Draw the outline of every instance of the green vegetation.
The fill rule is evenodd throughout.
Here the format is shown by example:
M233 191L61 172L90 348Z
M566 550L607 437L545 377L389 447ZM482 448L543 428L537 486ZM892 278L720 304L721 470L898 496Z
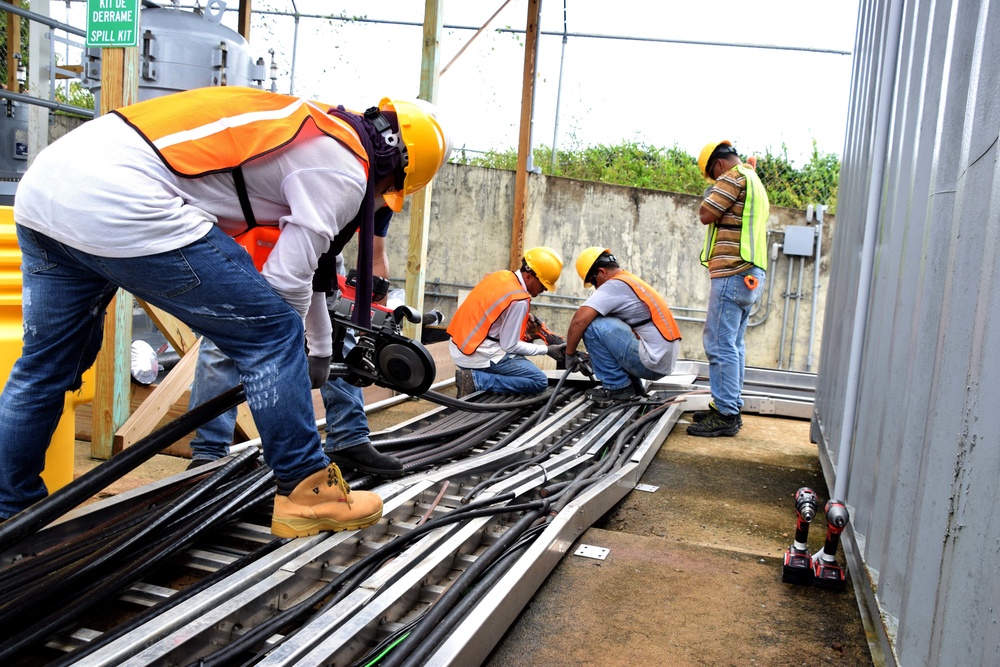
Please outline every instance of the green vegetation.
M633 142L623 142L614 146L575 147L558 151L556 162L553 167L551 147L536 146L533 156L534 165L541 168L543 174L658 190L701 195L706 187L695 158L676 146L664 149ZM778 154L769 149L761 153L750 152L744 156L757 155L757 171L768 190L770 202L774 205L803 209L809 204L827 204L831 213L835 213L840 163L836 154L820 153L814 142L811 158L803 167L797 167L789 160L786 145ZM515 170L517 161L516 149L491 151L473 156L461 150L451 158L456 163L500 169Z

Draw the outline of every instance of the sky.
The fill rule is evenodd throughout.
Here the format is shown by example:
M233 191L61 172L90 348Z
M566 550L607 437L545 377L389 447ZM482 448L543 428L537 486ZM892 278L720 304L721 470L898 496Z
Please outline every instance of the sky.
M628 141L660 148L675 146L696 156L704 144L729 138L743 154L786 150L794 164L806 162L815 144L820 153L842 153L851 73L851 55L644 41L650 39L769 45L850 52L854 45L858 0L819 2L811 0L716 0L710 4L667 0L542 0L532 136L532 143L563 149ZM385 97L414 98L419 92L424 3L419 0L254 0L249 49L269 61L272 48L278 65L277 90L362 110ZM529 0L442 0L444 23L440 44L440 68L445 68L466 43L468 47L440 78L437 103L455 147L474 151L516 149L519 140L525 39L523 33L496 32L504 27L524 31ZM235 29L238 0L230 0L223 24ZM365 18L362 22L308 18L310 14ZM297 24L292 17L261 13L261 9L292 13L295 7L303 16ZM476 30L500 10L487 29L468 44ZM52 0L52 15L61 20L59 2ZM571 34L628 37L629 39L602 39ZM85 19L66 17L67 22L85 27ZM570 35L563 45L563 22Z
M660 148L676 146L696 156L705 143L730 138L742 152L787 149L793 163L807 160L813 149L840 154L843 148L851 72L851 55L640 41L644 38L774 45L852 52L855 36L858 0L819 3L808 0L717 0L712 3L676 2L672 0L542 0L532 143L562 148L633 141ZM440 68L444 68L476 32L455 26L481 27L502 6L502 10L440 78L437 103L449 124L454 146L475 150L516 148L519 140L525 35L495 32L497 28L525 28L529 0L443 0L444 28L440 44ZM298 27L294 93L362 109L384 96L415 97L419 91L422 32L420 26L301 19ZM423 22L424 3L414 0L384 0L380 3L327 0L295 0L300 13L334 13L376 21ZM252 49L275 48L279 64L278 92L289 92L295 22L291 17L255 15L249 40ZM253 8L292 11L291 0L254 0ZM567 32L634 38L622 40L569 36L563 50L564 5Z

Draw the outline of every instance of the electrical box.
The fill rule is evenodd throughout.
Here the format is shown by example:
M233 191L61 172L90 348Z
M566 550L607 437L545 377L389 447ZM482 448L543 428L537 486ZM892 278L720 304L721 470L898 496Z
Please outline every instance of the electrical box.
M784 236L783 251L785 255L792 256L812 256L815 236L815 228L806 226L787 226L784 231Z

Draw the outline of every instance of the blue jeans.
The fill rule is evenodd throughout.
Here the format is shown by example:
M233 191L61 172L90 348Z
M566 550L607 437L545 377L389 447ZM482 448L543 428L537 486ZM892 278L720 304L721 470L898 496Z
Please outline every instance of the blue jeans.
M326 441L324 447L326 451L335 451L370 442L368 421L364 409L363 389L338 378L332 378L320 389L326 412ZM189 404L189 410L239 384L239 374L235 364L206 338L200 348ZM215 460L228 454L228 446L232 443L237 413L235 408L201 426L190 443L193 459ZM348 329L343 342L343 356L353 347L355 340L353 333Z
M472 369L474 383L477 390L506 394L537 394L545 391L548 385L548 379L544 372L525 357L518 355L506 354L499 362L491 363L489 368L482 368Z
M765 272L757 266L741 274L712 280L706 322L703 333L703 343L709 363L709 377L711 394L716 407L721 414L729 416L739 413L743 407L742 392L745 368L745 345L744 338L751 308L759 299L764 288ZM754 275L759 281L757 288L751 291L744 282L745 275Z
M202 339L190 394L189 410L217 396L239 384L240 378L236 364L208 339ZM237 416L237 409L233 408L198 428L190 443L192 459L213 460L226 456L232 443Z
M583 341L589 355L594 374L604 387L610 390L618 390L630 385L632 376L656 381L664 376L660 373L649 369L642 364L639 354L639 341L630 327L619 318L599 316L592 321L583 334Z
M173 315L216 344L239 367L249 406L264 443L264 459L280 480L297 481L330 464L322 450L313 415L301 317L263 280L246 252L216 227L201 239L180 249L143 257L109 258L82 252L18 225L17 230L22 257L24 334L22 356L16 361L0 398L0 517L9 517L44 497L48 493L40 477L46 449L60 415L65 392L80 385L82 372L92 365L101 345L105 310L118 286Z

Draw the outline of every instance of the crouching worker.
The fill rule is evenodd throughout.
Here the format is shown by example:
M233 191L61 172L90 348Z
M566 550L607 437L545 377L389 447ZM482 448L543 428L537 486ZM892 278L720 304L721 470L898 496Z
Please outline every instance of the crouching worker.
M588 397L603 403L618 400L628 400L644 392L641 379L658 380L672 372L679 353L679 330L666 302L653 288L638 277L622 269L614 255L606 248L592 247L583 251L576 261L577 273L587 287L594 286L596 290L575 313L569 325L566 347L567 367L572 369L581 339L587 350L594 373L602 385L588 392Z
M449 350L458 370L460 397L478 390L507 394L537 394L547 389L548 379L544 372L525 357L547 354L557 359L563 355L564 344L542 345L522 341L527 328L531 298L547 290L553 291L562 269L562 259L554 249L540 245L525 252L520 269L516 271L498 271L488 275L476 285L456 311L446 331L450 337Z
M14 214L23 267L23 350L0 397L0 518L7 518L47 496L41 476L46 450L62 409L65 392L80 386L82 372L93 364L101 345L105 310L119 287L173 315L210 340L236 364L263 444L263 458L275 475L278 488L270 530L280 538L367 527L381 518L383 500L375 493L351 490L323 451L314 418L303 321L313 296L312 281L322 255L360 228L358 266L370 269L375 210L383 203L399 211L403 196L423 188L447 159L449 145L432 109L414 103L386 99L362 115L308 100L254 89L227 86L204 88L167 95L115 110L75 129L42 151L20 181ZM251 221L283 228L262 273L234 239ZM358 326L368 326L369 303L358 303ZM371 274L357 293L371 300Z

